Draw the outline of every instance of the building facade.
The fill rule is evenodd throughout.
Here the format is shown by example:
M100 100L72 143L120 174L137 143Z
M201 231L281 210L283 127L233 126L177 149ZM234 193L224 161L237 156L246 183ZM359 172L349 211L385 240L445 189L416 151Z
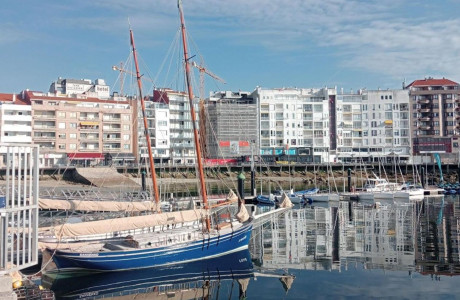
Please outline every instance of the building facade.
M148 130L151 140L151 147L155 163L169 163L171 157L170 126L170 114L168 93L163 91L155 90L153 96L146 98L145 105L145 111ZM137 123L137 137L135 142L138 146L135 152L142 161L148 160L148 151L144 128L144 121L139 101L134 105L137 109Z
M206 104L206 112L205 117L206 129L205 133L206 137L205 156L212 159L221 158L233 158L241 156L250 156L257 153L259 138L257 102L246 92L234 92L226 91L224 92L216 92L211 95Z
M32 143L40 145L40 154L41 166L50 167L69 164L88 165L103 163L106 153L111 154L112 161L122 160L123 162L134 161L132 153L133 128L132 123L133 112L130 103L126 101L103 100L96 98L90 98L81 94L74 97L62 96L38 92L24 91L18 96L24 101L30 104L32 111Z
M195 164L196 156L193 131L188 94L181 92L165 89L164 92L166 92L168 98L170 130L170 156L172 164L182 164L191 165ZM198 129L199 123L199 112L198 101L194 101L194 107L196 115L197 124L196 125Z
M265 89L258 87L251 95L257 101L259 108L259 123L260 133L259 142L261 155L297 155L304 154L307 162L322 162L333 161L335 157L329 150L335 150L335 116L332 114L337 90L325 88L317 89L284 88L280 89Z
M408 90L376 90L372 91L364 90L360 90L355 94L343 94L337 95L337 104L336 108L337 124L337 160L344 162L372 162L409 161L411 153L409 98Z
M430 78L420 80L416 80L405 87L409 90L411 103L410 108L413 120L411 125L413 136L413 151L414 155L420 155L426 153L453 153L458 154L459 148L460 124L458 120L460 119L459 101L460 85L455 82L445 78L439 79Z
M30 144L32 141L32 134L31 136L32 129L31 125L32 121L32 115L31 106L17 98L17 94L0 94L0 143L15 143Z

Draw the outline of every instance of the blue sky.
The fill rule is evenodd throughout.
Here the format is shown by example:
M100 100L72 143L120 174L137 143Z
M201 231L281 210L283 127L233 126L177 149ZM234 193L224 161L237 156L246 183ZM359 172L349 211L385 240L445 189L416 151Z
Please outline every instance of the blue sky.
M346 90L363 88L372 89L400 88L405 77L407 82L427 76L444 77L460 82L460 33L459 0L432 1L376 0L235 0L227 1L205 0L184 0L184 8L188 32L192 40L191 54L203 57L207 68L225 80L225 85L215 81L206 81L206 90L241 90L252 91L257 85L268 88L289 87L336 87ZM112 71L111 66L127 60L130 54L128 17L135 36L137 49L141 58L141 72L152 77L156 86L171 86L176 73L173 59L179 61L172 50L179 28L176 0L156 0L40 1L3 1L0 13L0 59L2 63L0 70L0 93L19 92L24 89L47 91L51 82L59 77L70 78L105 79L113 90L119 90L118 72ZM125 93L135 87L125 82Z

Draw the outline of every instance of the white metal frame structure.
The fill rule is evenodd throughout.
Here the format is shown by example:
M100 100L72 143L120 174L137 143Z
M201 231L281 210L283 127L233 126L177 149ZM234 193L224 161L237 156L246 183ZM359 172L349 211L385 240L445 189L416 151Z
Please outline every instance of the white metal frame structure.
M13 145L9 144L0 144L0 147L6 148L6 191L0 200L0 275L9 273L29 267L38 263L38 207L39 185L39 150L38 146L17 144Z

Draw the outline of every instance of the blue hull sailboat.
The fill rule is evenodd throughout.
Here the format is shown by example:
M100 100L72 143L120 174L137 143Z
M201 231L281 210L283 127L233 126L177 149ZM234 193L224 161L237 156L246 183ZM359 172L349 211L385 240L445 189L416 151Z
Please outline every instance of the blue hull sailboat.
M169 267L159 267L128 271L96 273L59 273L47 274L42 277L42 285L52 290L58 299L96 299L132 295L132 298L155 299L167 290L170 296L173 292L175 296L181 295L182 299L201 299L207 296L212 298L212 290L206 290L206 286L210 287L210 282L222 283L226 280L231 281L235 280L248 279L254 277L254 271L249 250L243 250L217 258L180 264ZM193 297L186 297L191 293Z
M239 211L236 215L236 220L227 214L223 214L214 219L224 221L211 223L211 208L208 204L198 131L196 127L196 115L193 103L193 95L190 76L190 62L187 49L185 27L181 1L179 0L178 5L180 15L185 69L194 139L198 176L200 184L200 192L203 208L165 213L160 213L124 218L69 224L47 228L48 238L41 239L42 247L46 247L45 256L49 255L58 270L116 271L137 269L185 263L216 257L248 248L252 227L252 221L243 203L239 205ZM140 96L142 100L142 86L132 31L130 29L130 36ZM148 144L150 167L155 188L155 171L150 141ZM231 191L227 200L238 198ZM155 189L155 201L159 203L158 189ZM144 126L148 128L145 117ZM142 101L142 113L145 113ZM147 130L145 136L149 137Z
M152 247L124 249L129 247L122 240L118 244L105 243L100 251L90 252L74 252L62 250L48 250L53 257L54 262L59 270L76 270L81 269L95 271L115 271L126 270L176 264L189 262L221 256L248 248L248 243L250 239L252 224L248 223L233 231L229 227L228 230L223 229L219 234L215 233L205 237L181 243L171 241L170 244L163 247ZM187 230L182 232L188 236ZM109 250L118 248L121 250Z

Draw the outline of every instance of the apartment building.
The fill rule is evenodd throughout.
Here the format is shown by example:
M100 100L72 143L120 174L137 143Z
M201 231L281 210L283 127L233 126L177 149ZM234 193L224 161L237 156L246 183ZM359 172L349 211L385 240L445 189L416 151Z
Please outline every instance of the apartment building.
M105 155L109 154L112 162L119 160L124 162L135 161L132 152L133 129L132 122L132 107L128 101L103 100L89 97L83 94L72 94L72 96L56 96L55 94L29 91L23 91L18 97L31 105L32 113L32 139L34 143L40 145L40 156L41 166L50 167L58 165L73 164L89 165L101 163L106 159Z
M16 94L0 94L0 144L8 143L9 144L32 144L32 137L31 135L32 129L31 125L32 121L31 106L19 99ZM7 149L4 145L0 145L0 166L2 167L6 166L7 161L6 156Z
M206 104L207 113L205 118L206 128L205 134L206 141L204 149L206 158L233 158L241 156L249 156L257 154L259 148L258 109L256 101L252 98L248 92L238 92L224 91L212 93Z
M405 87L409 90L410 98L410 109L413 120L411 125L413 136L413 153L417 155L425 153L454 153L455 157L459 151L459 146L460 126L458 120L460 119L459 96L459 84L451 80L445 78L437 79L429 77L424 79L414 81Z
M343 94L337 95L337 160L345 162L359 161L366 162L375 162L408 161L411 155L410 136L410 127L409 96L407 90L376 90L372 91L364 90L360 90L355 94Z
M190 112L190 108L188 94L184 92L175 91L168 89L161 90L166 93L168 98L169 115L170 141L170 156L172 164L184 164L191 165L195 164L196 156L194 141L193 129ZM194 108L196 113L197 129L199 125L199 112L198 101L194 101Z
M31 131L31 125L32 119L31 106L17 98L17 95L13 94L0 94L0 143L16 143L29 144L32 142Z
M295 155L303 153L312 158L314 162L322 162L333 161L335 157L329 150L335 150L335 116L330 114L335 111L335 103L336 89L325 88L317 89L284 88L280 89L266 89L257 87L252 95L259 105L259 122L260 133L259 142L261 155L278 155L282 154Z
M152 152L155 163L160 164L169 163L171 157L170 126L170 120L169 99L167 91L154 90L153 96L148 97L144 103L145 107L145 113L148 131L150 136ZM137 137L134 142L138 144L136 152L141 161L146 161L148 158L148 153L147 142L145 137L144 122L141 107L138 100L134 105L137 110L137 123Z

